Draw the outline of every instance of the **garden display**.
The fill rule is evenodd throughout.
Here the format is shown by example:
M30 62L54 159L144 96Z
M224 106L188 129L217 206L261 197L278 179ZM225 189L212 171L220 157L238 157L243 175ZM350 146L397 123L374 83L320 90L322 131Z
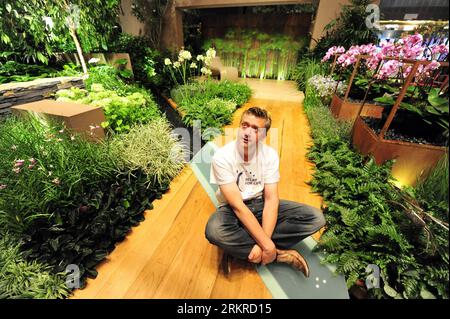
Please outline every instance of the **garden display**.
M247 77L265 79L276 79L281 80L290 79L294 68L297 62L298 51L306 44L304 39L297 40L283 35L271 35L256 31L246 30L244 31L230 30L226 35L224 39L218 38L211 39L205 42L204 48L211 47L215 48L223 63L226 66L236 67L243 78Z

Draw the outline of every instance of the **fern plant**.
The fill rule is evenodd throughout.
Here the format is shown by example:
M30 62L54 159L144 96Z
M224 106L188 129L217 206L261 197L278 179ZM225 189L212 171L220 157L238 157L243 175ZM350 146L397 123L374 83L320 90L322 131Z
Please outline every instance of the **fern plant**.
M391 181L391 162L378 166L371 158L362 156L353 150L350 142L349 123L336 121L311 88L306 85L305 110L310 122L314 145L309 149L308 158L317 167L310 183L313 191L320 194L324 200L324 214L327 220L327 227L318 244L316 249L325 252L324 263L333 263L337 265L336 271L345 274L349 288L357 281L367 277L366 267L371 264L378 265L381 275L381 289L368 289L369 297L376 298L449 298L449 286L448 201L442 200L448 197L448 188L440 188L439 196L432 197L426 190L436 187L436 181L448 180L448 167L441 163L429 176L429 181L422 182L417 190L411 189L398 190Z

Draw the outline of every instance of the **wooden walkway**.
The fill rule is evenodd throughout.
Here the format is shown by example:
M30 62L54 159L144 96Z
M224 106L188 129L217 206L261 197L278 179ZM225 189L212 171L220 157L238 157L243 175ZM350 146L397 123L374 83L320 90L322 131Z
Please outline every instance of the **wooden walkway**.
M209 216L214 212L215 208L190 168L186 167L180 175L172 182L170 191L160 200L155 201L153 210L145 212L145 221L133 229L125 241L120 244L97 269L99 273L95 280L89 280L86 289L77 290L72 298L178 298L182 299L199 298L238 298L263 299L272 297L253 266L245 262L233 262L232 273L225 277L219 268L221 252L204 238L204 229ZM311 142L308 123L301 104L301 96L291 81L284 84L279 83L276 91L272 85L272 97L265 90L263 99L253 98L235 113L234 122L227 128L237 128L241 113L248 107L257 105L266 108L271 112L273 119L272 129L267 140L270 145L274 145L280 154L280 170L281 178L279 190L281 198L307 203L320 208L321 198L310 193L310 187L304 183L311 178L312 165L307 162L305 156ZM254 90L267 89L261 81L256 80L250 84ZM221 145L232 139L233 135L216 139L215 143ZM261 97L256 91L254 96ZM281 93L285 100L279 98Z

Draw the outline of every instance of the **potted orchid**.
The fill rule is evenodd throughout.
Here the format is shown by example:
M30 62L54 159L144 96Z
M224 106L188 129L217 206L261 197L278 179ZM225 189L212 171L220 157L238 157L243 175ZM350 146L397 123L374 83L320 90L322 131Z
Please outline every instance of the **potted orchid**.
M446 58L448 53L448 45L436 44L430 47L425 47L421 34L414 34L401 39L396 42L384 42L378 47L372 44L353 46L346 51L341 47L334 47L330 48L321 62L329 61L333 56L332 69L334 78L340 81L348 81L348 88L344 95L334 94L331 104L331 109L336 116L343 114L351 114L353 119L360 112L340 110L352 108L359 110L362 100L366 101L362 111L362 116L368 116L380 118L382 109L378 106L386 104L379 97L388 94L395 94L411 69L411 63L405 63L404 60L417 60L432 61L432 63L420 66L417 72L422 75L437 69L439 62Z
M374 65L371 75L363 85L365 91L362 104L371 99L384 105L382 116L378 119L366 117L358 113L353 130L353 143L364 154L371 153L379 164L387 160L396 159L392 169L393 176L405 184L412 185L426 174L448 150L449 123L448 118L449 113L448 98L448 61L442 61L448 58L448 45L438 44L430 47L424 46L422 35L416 34L404 38L394 43L382 43L380 49L367 56L366 60Z

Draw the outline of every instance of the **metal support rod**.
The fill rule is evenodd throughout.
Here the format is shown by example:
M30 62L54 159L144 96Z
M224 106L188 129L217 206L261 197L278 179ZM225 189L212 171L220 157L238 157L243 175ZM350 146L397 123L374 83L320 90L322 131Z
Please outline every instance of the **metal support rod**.
M399 94L394 104L382 129L381 130L379 135L380 139L384 139L384 136L388 129L401 103L405 95L410 84L414 78L418 69L419 65L421 64L420 61L415 61L411 70L407 77Z
M349 80L348 86L346 92L344 96L343 101L344 102L346 101L350 92L353 82L354 79L359 68L359 67L362 57L361 55L358 55L356 63L354 66L351 76Z

